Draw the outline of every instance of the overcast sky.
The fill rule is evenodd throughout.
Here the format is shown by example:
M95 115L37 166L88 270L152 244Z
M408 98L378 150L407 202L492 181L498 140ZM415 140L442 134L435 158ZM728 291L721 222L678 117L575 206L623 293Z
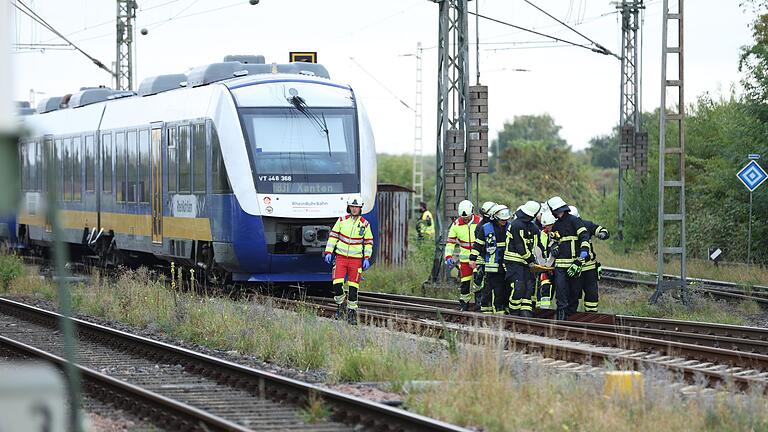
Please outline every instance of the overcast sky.
M425 152L434 152L436 103L436 53L438 5L428 0L262 0L254 7L245 0L138 0L136 47L136 84L146 76L184 71L188 68L221 60L226 54L264 54L269 62L286 62L290 51L315 51L334 79L351 84L371 115L379 152L408 154L413 149L414 115L400 100L413 107L415 92L415 54L417 41L424 45L423 131ZM562 136L576 149L584 148L592 136L608 133L618 120L620 62L615 58L572 47L540 47L542 39L493 22L480 21L480 61L481 83L490 86L490 137L515 115L549 113L562 128ZM751 15L742 11L736 0L698 0L686 2L686 93L689 103L702 93L726 93L739 78L737 67L740 46L750 43ZM13 55L16 99L27 100L33 88L37 98L74 92L81 86L112 85L110 76L76 51L21 51ZM109 66L115 59L115 0L21 0L86 51ZM533 0L539 5L612 51L620 53L620 23L612 2L601 0ZM643 82L643 109L651 110L660 104L661 0L646 1ZM587 42L520 0L478 0L481 14L579 42ZM38 42L61 43L53 35L22 16L17 18L15 39L22 43ZM470 67L473 85L476 70L473 53ZM474 17L469 27L474 44ZM145 37L137 31L143 27L150 31Z

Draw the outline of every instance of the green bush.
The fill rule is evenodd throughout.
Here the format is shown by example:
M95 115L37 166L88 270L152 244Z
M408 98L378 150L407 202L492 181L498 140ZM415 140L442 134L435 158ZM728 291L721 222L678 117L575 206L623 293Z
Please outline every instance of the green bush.
M3 291L7 291L9 288L12 281L24 275L24 266L22 261L14 255L0 255L0 281L2 284Z

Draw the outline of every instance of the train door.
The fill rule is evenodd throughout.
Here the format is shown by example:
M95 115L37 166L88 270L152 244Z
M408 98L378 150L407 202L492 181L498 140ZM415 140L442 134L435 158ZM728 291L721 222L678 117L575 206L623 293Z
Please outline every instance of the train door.
M163 188L162 151L162 141L163 131L162 124L152 124L151 135L151 148L150 152L151 166L151 189L150 193L152 242L156 245L162 245L163 239Z

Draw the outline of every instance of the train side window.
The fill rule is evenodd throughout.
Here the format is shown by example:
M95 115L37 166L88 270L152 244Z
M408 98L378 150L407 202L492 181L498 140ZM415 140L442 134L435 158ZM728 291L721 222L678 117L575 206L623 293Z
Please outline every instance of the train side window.
M204 124L194 124L193 129L193 191L197 193L206 193L206 155L205 126Z
M71 138L65 138L63 144L63 162L64 184L64 190L63 197L64 201L71 201L73 198L73 175L72 152L72 142Z
M73 153L72 151L73 173L73 201L81 201L82 185L82 142L81 137L78 136L73 138L72 143Z
M222 154L219 138L215 126L211 125L211 142L212 156L211 160L212 180L212 193L230 193L232 192Z
M86 192L95 192L95 185L96 161L95 154L94 137L91 135L85 135L85 182Z
M102 191L106 193L112 193L113 168L112 153L113 153L112 144L112 132L108 133L101 134L101 143L102 151L101 155L102 177Z
M178 155L179 175L178 187L180 193L191 193L191 165L190 138L190 125L183 125L179 127Z
M27 191L28 185L28 181L29 171L27 154L28 150L28 146L26 142L19 143L19 159L21 163L21 174L20 178L22 191Z
M125 138L125 132L121 131L115 133L115 169L117 202L125 202L127 194L126 193L126 166L127 152Z
M177 150L178 138L176 126L172 126L167 129L168 137L167 143L168 143L167 153L168 167L167 177L168 193L174 193L178 191L177 187L178 175Z
M42 192L43 188L43 174L44 176L43 167L43 150L44 146L42 141L36 141L35 146L35 152L36 156L35 163L35 175L36 191Z
M127 185L126 202L137 202L138 168L138 155L136 131L127 131Z
M150 142L148 129L139 130L139 181L137 189L138 191L138 202L143 203L149 203L150 168L149 165Z
M63 144L61 139L57 139L54 141L53 160L51 171L51 175L54 176L55 182L57 185L56 198L60 200L64 198L62 194L63 188L63 172L62 168L63 158Z

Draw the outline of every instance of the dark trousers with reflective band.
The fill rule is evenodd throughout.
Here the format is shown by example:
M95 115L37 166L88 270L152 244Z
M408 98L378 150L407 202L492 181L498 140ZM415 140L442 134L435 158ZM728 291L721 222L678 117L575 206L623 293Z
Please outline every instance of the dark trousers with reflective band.
M512 292L509 301L509 306L512 311L528 311L532 312L533 308L533 303L531 299L534 289L528 266L518 263L506 263L506 281L511 286Z
M552 280L547 273L542 273L539 279L538 296L538 301L537 308L549 309L552 303L553 295L554 288L553 287Z
M581 291L583 292L584 306L584 310L587 312L597 312L599 303L598 284L598 279L597 270L593 268L593 269L582 271L580 278L581 286Z
M556 267L554 271L554 281L556 288L556 293L558 317L563 318L575 312L578 307L578 300L580 296L580 292L581 286L578 278L572 278L567 275L567 268ZM571 299L575 298L575 302Z
M509 301L510 293L509 286L506 282L505 277L506 275L502 272L486 273L485 287L488 291L488 303L492 302L491 312L496 313L504 313Z

